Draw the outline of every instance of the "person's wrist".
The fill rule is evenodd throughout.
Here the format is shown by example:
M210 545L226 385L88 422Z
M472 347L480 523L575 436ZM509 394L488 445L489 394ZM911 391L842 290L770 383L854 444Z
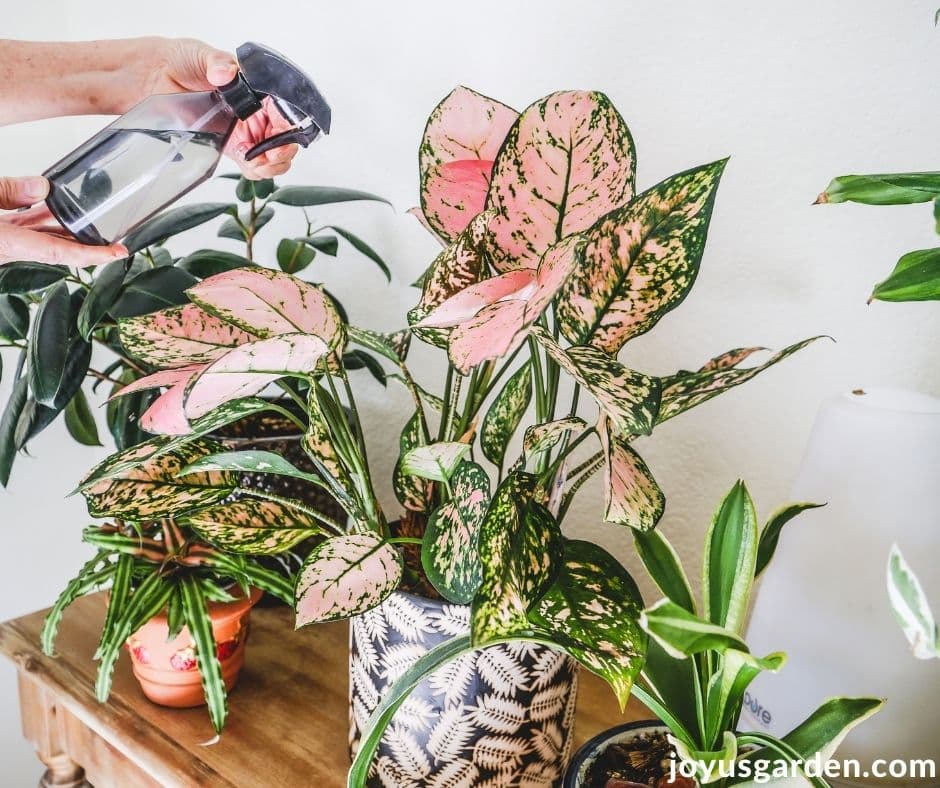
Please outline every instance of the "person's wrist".
M146 98L159 92L168 92L159 88L159 82L166 70L172 54L173 39L152 36L126 40L121 42L123 51L120 55L123 66L113 72L113 85L110 114L123 114L135 105Z

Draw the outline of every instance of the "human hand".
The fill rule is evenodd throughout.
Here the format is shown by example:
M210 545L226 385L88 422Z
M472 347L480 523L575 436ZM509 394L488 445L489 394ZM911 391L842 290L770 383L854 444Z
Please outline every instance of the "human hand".
M128 256L127 248L120 244L105 246L84 245L74 240L54 218L44 204L34 205L47 196L49 185L45 178L37 177L0 178L0 209L14 209L31 206L28 210L0 214L0 264L21 260L81 267L98 265Z
M194 39L160 40L158 48L161 53L156 66L145 76L144 95L179 92L211 90L229 83L237 74L238 66L234 56ZM246 177L255 180L274 177L286 172L299 149L295 143L268 150L248 163L244 155L256 144L273 135L290 129L292 124L283 117L270 100L265 98L262 109L244 121L238 121L225 149L225 153L236 162Z

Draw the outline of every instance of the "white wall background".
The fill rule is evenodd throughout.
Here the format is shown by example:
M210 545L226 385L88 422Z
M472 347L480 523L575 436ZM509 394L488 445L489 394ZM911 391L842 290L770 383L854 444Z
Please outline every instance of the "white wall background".
M396 210L362 203L320 213L367 237L390 260L397 275L388 289L368 263L351 255L323 268L322 278L346 300L355 321L373 328L395 328L417 296L407 286L435 254L435 244L405 211L416 201L416 148L428 111L460 82L520 108L554 89L588 88L606 91L631 125L638 149L638 185L643 189L674 172L730 154L698 284L689 299L651 334L632 343L624 359L632 366L656 374L697 366L719 352L748 343L779 347L810 334L830 333L839 343L820 343L746 386L664 426L640 448L668 495L664 527L697 574L699 539L714 505L736 477L745 477L763 513L785 500L820 400L853 387L885 385L940 391L936 346L940 317L934 305L864 305L872 283L885 275L902 252L935 244L929 206L878 209L855 206L810 207L815 196L836 173L935 169L940 110L936 86L940 57L933 15L937 2L801 1L773 5L743 2L513 2L485 0L459 5L426 1L317 3L283 0L271 8L246 0L199 4L181 0L131 5L111 0L49 0L6 8L2 36L44 40L187 35L232 48L245 39L258 39L286 53L314 75L334 107L334 133L300 158L285 182L331 184L374 190L392 200ZM78 539L87 518L81 500L63 496L105 451L77 447L57 424L31 446L33 458L19 458L10 489L0 493L0 620L48 605L86 553ZM0 128L0 173L11 175L38 173L101 126L102 119L82 117ZM0 783L13 786L34 784L38 769L18 733L13 669L0 667ZM362 379L377 476L388 478L394 438L408 403L399 390L385 392ZM629 537L599 520L600 488L584 494L570 530L599 540L629 559ZM179 253L215 243L213 230L195 230L172 246ZM271 255L277 227L295 233L285 209L260 250ZM208 184L193 199L221 199L227 186ZM432 386L441 376L431 362L418 372Z

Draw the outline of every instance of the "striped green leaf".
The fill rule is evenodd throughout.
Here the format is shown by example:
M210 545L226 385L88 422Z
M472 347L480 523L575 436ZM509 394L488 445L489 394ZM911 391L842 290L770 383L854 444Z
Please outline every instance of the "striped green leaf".
M682 371L661 379L662 389L661 405L656 421L658 425L734 387L750 380L765 370L794 354L822 337L816 336L793 344L776 353L763 363L749 368L741 368L736 365L759 348L753 348L731 351L710 361L697 372Z
M584 428L586 424L583 419L576 417L568 417L550 422L533 425L527 428L524 435L523 448L524 455L529 458L553 448L568 433Z
M471 625L473 645L483 645L491 640L524 630L529 626L527 613L532 604L544 593L561 561L562 542L559 524L538 500L537 477L519 471L509 474L496 490L482 523L478 542L482 573L481 584L472 602Z
M755 572L755 576L760 575L771 561L776 550L783 527L799 514L804 511L825 506L825 504L801 502L786 505L773 513L762 530L759 538Z
M532 384L530 364L526 362L512 375L494 399L486 413L481 424L480 437L481 446L484 456L495 465L502 467L509 442L519 425L531 400Z
M940 172L917 173L878 174L864 175L848 175L835 177L826 189L816 200L817 204L828 203L839 203L848 201L871 205L892 205L928 202L940 196Z
M722 160L672 176L606 216L587 232L588 243L583 252L583 263L567 281L558 302L559 324L566 338L576 345L588 344L613 355L631 338L650 330L662 317L682 302L694 284L702 257L716 191L726 160Z
M625 122L605 95L597 92L569 91L554 93L532 104L518 118L508 133L494 164L486 205L495 215L489 226L487 246L493 265L501 272L523 268L535 268L546 250L561 239L589 228L601 217L630 200L634 189L635 159L633 141Z
M633 578L612 556L600 547L587 541L567 540L564 544L561 565L551 584L529 613L530 621L591 671L601 676L610 684L622 708L626 705L634 679L642 667L647 637L638 623L643 601Z
M744 483L739 479L721 502L706 534L702 577L703 591L703 618L736 634L743 630L755 574L758 548L758 530L756 513L752 499Z
M638 554L651 578L669 600L691 613L695 614L696 608L690 584L677 553L662 533L657 530L640 531L636 530L634 534L634 543Z
M302 471L290 463L283 456L273 452L258 450L244 450L217 453L201 457L185 468L183 472L210 471L235 471L243 473L257 473L284 476L299 479L324 488L325 484L319 476Z
M429 581L444 598L456 604L467 604L472 600L480 584L482 573L478 548L479 532L489 503L490 491L489 477L482 467L466 460L460 464L450 481L451 499L436 509L429 519L422 543L422 564Z
M871 299L889 302L903 302L933 300L940 300L940 247L910 252L901 257L891 275L874 287Z
M202 438L191 441L183 446L142 462L133 468L90 484L83 484L82 492L92 516L124 518L133 522L172 516L222 500L233 492L238 484L237 474L225 471L215 471L177 476L183 468L200 457L220 450L222 445ZM133 453L137 449L133 448L119 454Z
M112 584L108 597L108 604L104 622L102 626L99 644L95 654L95 659L100 658L102 646L111 640L113 632L130 597L132 580L136 561L133 555L121 553L115 563Z
M333 434L324 409L330 406L331 401L326 393L318 391L317 387L312 386L308 396L308 427L302 440L303 448L337 499L349 513L357 510L357 497L356 488L347 468L338 454ZM346 419L345 413L340 413L339 418Z
M95 591L111 580L116 568L116 564L107 562L105 554L99 552L83 566L58 597L44 620L41 636L41 646L44 653L50 656L54 656L54 645L59 625L65 609L80 597Z
M313 516L273 501L245 499L206 507L183 516L181 522L191 527L204 538L226 550L238 553L268 555L285 552L303 540L323 532Z
M330 538L316 546L305 561L298 578L295 594L296 624L297 628L311 623L342 619L363 613L379 604L397 588L402 576L403 566L401 555L394 546L375 534L358 533Z
M609 420L605 419L605 423L599 433L606 460L606 476L605 521L625 525L640 531L647 531L655 528L665 509L665 497L642 458L634 450L627 439L611 429Z
M549 355L553 359L593 396L601 412L610 419L615 430L620 433L633 436L649 434L656 422L660 406L660 382L656 379L627 368L603 351L590 346L576 346L563 349L541 325L532 328L533 334Z
M940 632L923 588L918 579L904 559L897 545L893 544L889 555L887 577L888 594L894 614L912 648L915 657L919 659L940 658Z
M192 575L182 577L179 587L185 624L194 643L197 665L199 671L212 725L217 733L222 732L228 712L227 703L227 695L220 662L217 655L217 650L207 603L198 579Z
M446 482L451 478L464 457L470 450L470 444L458 442L438 442L423 446L418 446L406 452L401 459L401 472L434 481Z
M706 740L715 741L723 731L735 729L737 721L737 716L742 705L745 692L752 681L762 672L776 673L782 668L786 660L786 655L778 652L759 658L745 651L731 648L724 651L721 661L721 669L713 675L706 690L705 710L706 730Z
M729 629L698 617L667 599L663 599L643 612L640 618L640 624L662 647L671 656L680 659L707 651L716 651L721 653L730 648L746 651L747 646L737 633Z

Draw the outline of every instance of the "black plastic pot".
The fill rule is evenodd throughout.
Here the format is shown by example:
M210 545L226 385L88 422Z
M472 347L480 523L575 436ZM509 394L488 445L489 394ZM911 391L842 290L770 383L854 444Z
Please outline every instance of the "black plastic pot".
M600 754L604 752L609 745L617 743L628 743L643 734L651 734L668 733L668 729L659 720L644 720L624 724L601 732L589 740L577 750L571 760L564 777L562 788L583 788L589 769Z

